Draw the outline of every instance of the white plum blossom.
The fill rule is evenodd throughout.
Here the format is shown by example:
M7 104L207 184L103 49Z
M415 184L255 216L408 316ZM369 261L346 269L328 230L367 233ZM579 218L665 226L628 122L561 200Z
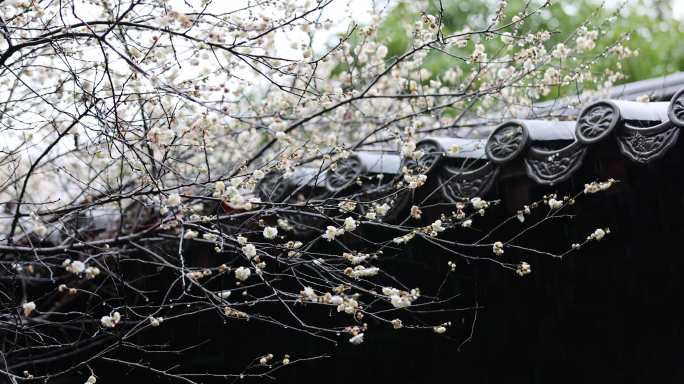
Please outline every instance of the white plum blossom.
M503 244L502 242L498 241L493 244L493 253L498 256L502 255L504 253Z
M479 43L477 43L476 45L475 43L475 48L470 58L472 62L483 62L487 61L487 55L485 52L485 48L483 44Z
M290 224L287 219L278 218L277 223L278 227L279 227L285 231L289 231L292 230L292 226Z
M447 151L448 155L452 156L456 156L457 154L461 152L461 146L457 145L459 144L455 144L451 146L450 146Z
M522 262L517 266L516 271L516 273L521 277L531 273L531 265L526 262Z
M204 272L203 274L203 271L190 271L186 273L185 276L189 279L196 281L206 276Z
M163 321L164 320L163 317L157 317L149 316L150 324L153 327L159 327Z
M344 227L345 231L354 231L357 227L357 223L353 217L347 217L344 221Z
M432 231L437 232L442 232L446 229L443 225L442 220L438 220L440 219L437 220L431 224L431 227Z
M344 298L341 304L338 305L337 310L339 312L343 312L347 314L355 314L359 307L358 301L353 298Z
M571 49L567 48L564 43L558 43L555 47L553 51L551 53L552 57L556 58L557 59L566 59L571 52Z
M242 247L242 252L249 260L257 255L257 251L255 246L254 245L250 243Z
M272 354L268 354L268 355L261 357L259 361L261 365L266 365L273 359L274 355Z
M581 34L577 37L575 42L576 46L579 51L584 52L594 49L596 45L595 41L598 36L598 31L589 31L584 29Z
M175 136L175 132L173 130L159 127L154 127L149 130L147 137L150 142L158 146L162 146L169 145Z
M214 192L212 196L218 198L222 196L225 191L226 187L225 183L222 181L217 181L214 185Z
M47 233L47 227L41 222L37 222L34 227L33 231L40 237L44 237Z
M415 189L421 186L426 182L427 178L427 176L423 174L414 175L410 175L406 174L405 176L404 174L404 180L408 183L407 187L410 189Z
M383 204L375 206L375 212L376 212L378 216L382 217L386 215L391 207L386 203L383 203Z
M401 148L400 148L402 156L411 159L418 160L425 154L421 151L416 149L416 145L415 141L409 140L411 141L406 141L402 143ZM405 168L404 171L408 171L408 168Z
M382 290L383 295L388 296L392 305L396 308L403 308L407 307L411 305L413 301L420 297L420 290L416 288L411 290L410 292L402 291L398 289L390 287L384 287Z
M353 265L357 265L362 263L367 260L370 256L371 255L361 253L355 254L357 255L350 253L344 253L343 256L346 259Z
M270 226L266 226L263 231L263 237L267 239L273 239L277 237L278 233L278 229L275 227Z
M352 200L344 200L338 204L339 209L342 211L346 211L350 212L355 210L357 205L356 201Z
M374 276L378 274L380 270L376 267L366 267L359 265L354 268L349 268L346 270L348 275L354 278L369 277Z
M203 233L202 236L203 239L214 242L218 240L219 236L219 235L211 233Z
M66 259L63 263L63 265L67 271L77 275L85 271L86 267L86 264L79 260L73 261Z
M585 184L584 193L587 194L597 193L601 191L604 191L608 189L612 186L615 181L614 179L610 179L604 182L594 182L587 184Z
M318 302L319 297L318 297L312 287L305 287L300 293L303 299L309 301L314 302Z
M85 269L84 273L85 272L86 279L93 279L98 276L101 272L99 268L97 267L89 266Z
M35 310L36 306L36 305L32 300L31 302L27 302L23 304L22 305L23 313L26 317L30 316L33 311Z
M598 228L586 239L591 240L601 241L606 235L610 233L610 231L607 227L605 230L601 228Z
M392 305L397 308L402 308L407 307L411 305L411 301L405 296L393 295L389 297Z
M515 73L515 68L512 66L505 66L507 67L500 68L497 73L498 78L502 81L505 81L510 79Z
M344 299L341 296L337 295L332 295L330 298L330 304L338 306L343 304L344 303Z
M387 46L383 45L381 45L377 47L376 52L376 56L379 58L385 58L388 52L388 50Z
M340 236L340 235L344 234L344 229L340 228L337 228L333 226L328 226L327 225L325 233L321 236L328 241L332 241L335 240L336 236Z
M501 34L500 38L503 43L508 44L512 43L515 40L510 32L505 32Z
M548 203L548 206L552 209L560 209L563 205L563 201L561 200L557 200L554 198L550 198L547 203Z
M478 197L473 197L470 201L474 209L478 210L487 208L489 206L488 202Z
M120 322L121 318L121 316L119 312L115 312L110 316L103 316L101 319L101 323L103 327L108 328L113 328Z
M411 232L399 237L394 238L393 241L394 243L399 244L403 244L408 242L415 237L415 233L413 232Z
M517 218L522 224L525 220L524 211L518 211L516 215Z
M236 278L241 281L244 281L248 279L251 275L251 270L248 268L241 266L236 269L234 273Z
M544 72L544 82L548 85L553 85L557 84L561 82L561 75L560 71L555 68L551 67Z
M411 207L410 214L414 219L420 219L422 214L422 210L417 206L415 206L415 205Z
M181 198L179 194L178 193L174 193L170 195L167 197L165 204L168 207L176 207L180 205L181 203Z
M364 333L358 333L358 334L350 338L349 341L351 344L358 345L364 342Z

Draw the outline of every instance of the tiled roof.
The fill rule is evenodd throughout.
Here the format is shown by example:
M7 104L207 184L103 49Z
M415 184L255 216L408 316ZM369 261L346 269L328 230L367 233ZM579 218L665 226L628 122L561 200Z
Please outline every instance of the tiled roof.
M580 111L575 121L528 120L512 120L503 122L494 129L486 140L450 137L427 137L417 142L416 148L424 154L417 159L403 158L396 152L357 151L323 172L316 168L301 168L286 177L271 173L258 187L262 201L298 203L328 199L351 199L357 201L362 209L388 201L395 211L399 210L423 191L422 199L439 197L449 203L478 196L484 196L502 171L509 167L523 167L528 177L537 184L552 186L570 178L581 165L588 152L600 143L614 139L621 154L630 161L646 163L662 156L677 141L680 128L684 126L684 72L664 78L649 80L619 87L612 94L633 99L641 95L649 95L661 100L671 96L670 101L639 102L615 98L591 102ZM395 187L408 184L403 178L403 167L408 167L415 174L426 174L426 184L417 191ZM674 85L681 89L675 93Z

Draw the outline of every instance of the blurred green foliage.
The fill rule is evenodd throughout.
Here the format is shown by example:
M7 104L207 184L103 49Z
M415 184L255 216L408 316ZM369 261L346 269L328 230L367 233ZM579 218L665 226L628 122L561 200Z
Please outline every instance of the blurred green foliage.
M622 82L627 82L665 75L684 69L684 29L682 21L674 19L672 5L674 0L633 0L622 4L604 5L594 0L556 0L537 15L527 20L520 32L548 30L553 35L547 49L571 35L584 23L589 28L604 32L597 42L596 53L628 33L631 39L624 44L631 49L640 51L638 57L621 62L625 76ZM444 34L459 32L466 26L473 30L486 28L491 21L497 1L491 0L442 0L441 6L438 0L432 0L430 14L437 15L440 8L444 10ZM411 9L410 0L401 0L383 21L378 30L379 38L389 49L388 57L399 55L408 49L411 40L409 35L413 24L420 17ZM437 76L455 65L465 65L462 61L433 51L426 59L424 66ZM525 9L533 9L540 6L541 1L509 0L503 23L509 22L514 15ZM608 68L615 68L617 59L601 60L594 66L593 71L602 71ZM494 52L503 45L500 39L493 38L485 42L488 52ZM474 46L470 44L459 53L466 58Z

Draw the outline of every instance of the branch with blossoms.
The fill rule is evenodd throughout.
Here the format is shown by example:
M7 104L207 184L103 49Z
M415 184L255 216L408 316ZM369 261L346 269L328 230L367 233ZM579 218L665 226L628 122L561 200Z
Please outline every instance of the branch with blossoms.
M183 2L123 0L83 3L69 0L47 5L34 1L0 0L0 205L0 334L0 372L12 382L78 377L95 384L99 366L120 366L191 384L210 378L269 377L276 370L327 356L274 356L265 345L263 356L239 356L247 368L236 372L194 372L154 365L150 356L187 353L201 348L208 340L184 345L157 344L154 334L201 317L218 323L261 323L336 345L363 343L378 327L445 333L450 329L449 312L479 309L455 303L455 294L422 290L411 270L401 270L401 256L419 239L447 252L448 273L434 272L440 281L453 280L457 261L492 263L523 276L531 272L530 263L505 260L507 248L560 258L609 233L602 228L560 255L519 244L524 235L554 219L570 219L564 212L576 198L611 187L612 181L587 185L587 189L574 197L545 196L468 243L455 241L449 235L471 230L497 203L473 196L453 204L435 203L433 197L440 186L430 184L426 169L414 166L425 154L415 145L425 134L461 135L518 116L554 90L591 82L604 86L621 79L619 73L593 74L592 66L606 56L631 57L634 53L617 41L597 52L595 42L606 30L591 19L563 42L553 43L551 31L524 32L526 24L551 4L529 5L511 15L505 0L497 4L488 23L459 31L445 31L441 6L433 15L422 0L412 5L418 18L406 30L412 44L403 52L390 52L377 29L390 4L377 5L369 25L354 24L351 17L332 19L331 8L343 0L251 2L242 7L209 0ZM376 156L388 152L397 171L356 176L350 160ZM452 59L454 65L443 74L432 73L423 65L431 56ZM513 238L496 239L497 230L518 221L526 223ZM308 169L291 188L273 182L299 174ZM530 219L533 210L548 210L541 218ZM434 210L441 210L433 220L425 221ZM320 45L319 36L331 39Z

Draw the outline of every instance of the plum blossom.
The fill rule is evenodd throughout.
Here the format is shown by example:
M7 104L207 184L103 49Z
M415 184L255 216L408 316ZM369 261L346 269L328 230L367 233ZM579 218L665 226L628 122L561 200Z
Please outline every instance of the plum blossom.
M598 31L590 31L584 28L580 31L580 35L575 39L576 46L579 51L584 52L594 49L596 45L595 41L598 36Z
M217 181L214 185L214 192L212 196L217 198L222 196L225 191L226 187L225 183L222 181Z
M355 254L357 255L350 253L344 253L343 256L346 259L353 265L357 265L362 263L371 257L369 256L371 255L361 253Z
M256 256L257 255L257 251L255 246L252 244L246 244L246 245L242 247L242 251L245 256L250 259Z
M516 271L516 273L521 277L531 273L531 265L526 262L522 262L517 266Z
M446 229L443 225L443 224L442 220L438 220L440 219L437 220L431 224L431 228L433 232L438 233L438 232L442 232Z
M416 219L420 219L422 214L422 210L419 207L414 205L414 206L411 207L410 214L412 218Z
M150 325L153 327L159 327L164 320L162 317L155 317L151 316L149 317L150 323Z
M103 327L108 328L113 328L120 322L121 318L121 316L119 312L115 312L110 316L103 316L101 319L101 323Z
M561 200L557 200L553 197L549 199L547 203L550 209L560 209L563 205L563 201Z
M383 203L383 204L375 206L375 212L376 212L378 216L382 217L386 215L391 207L386 203Z
M278 230L276 227L266 226L263 231L263 234L264 238L268 239L272 239L276 238L278 234Z
M85 271L86 267L86 264L81 261L78 260L74 261L69 260L71 259L66 259L62 264L68 272L70 272L77 275Z
M23 304L22 305L23 313L25 317L26 317L30 316L33 311L35 310L36 306L36 305L32 300L31 302L27 302Z
M301 294L303 300L314 302L318 302L319 301L319 297L318 297L312 287L306 287L300 292L300 296Z
M478 210L487 208L490 204L488 202L478 197L473 197L470 201L474 209Z
M606 229L598 228L589 236L588 235L588 240L595 240L599 241L603 239L606 235L610 233L610 229Z
M248 268L241 266L236 269L234 273L235 273L235 276L238 280L243 281L247 280L250 276L252 271Z
M333 226L328 226L327 225L325 233L321 236L329 242L335 240L336 236L339 236L345 233L344 229L340 228L337 228Z
M493 253L498 256L502 255L504 253L503 244L502 242L498 241L493 244Z
M357 223L354 219L353 217L347 217L344 221L344 227L345 231L354 231L357 227Z
M349 341L351 344L358 345L364 342L364 333L357 333L359 334L355 335L349 339Z
M584 189L584 193L587 194L597 193L601 191L604 191L608 189L615 183L615 179L610 179L604 182L594 182L587 184L585 184Z
M178 193L174 193L170 195L167 197L165 204L168 207L176 207L180 205L181 203L181 198L179 194Z
M345 273L351 277L356 278L369 277L374 276L378 274L380 270L376 267L366 267L359 265L354 268L346 268Z

